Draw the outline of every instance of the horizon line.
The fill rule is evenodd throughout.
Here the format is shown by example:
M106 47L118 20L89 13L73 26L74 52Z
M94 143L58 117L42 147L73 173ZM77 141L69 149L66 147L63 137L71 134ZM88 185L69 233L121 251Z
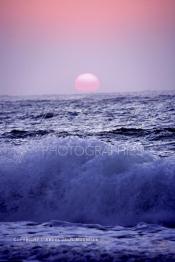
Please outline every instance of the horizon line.
M163 92L175 92L175 90L173 89L167 89L169 90L162 89L158 90L154 90L144 89L146 90L124 91L115 91L93 92L85 93L81 92L77 93L55 93L33 94L20 94L14 95L16 94L0 94L0 97L25 97L42 96L69 96L73 95L77 96L82 95L95 95L112 94L116 94L133 93L143 93L148 92L146 93Z

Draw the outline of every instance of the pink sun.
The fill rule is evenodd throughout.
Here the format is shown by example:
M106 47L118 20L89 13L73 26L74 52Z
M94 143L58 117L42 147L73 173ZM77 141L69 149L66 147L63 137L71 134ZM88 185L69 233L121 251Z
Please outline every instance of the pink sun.
M76 91L81 92L96 92L97 90L100 86L100 82L97 76L91 73L83 73L85 74L81 74L76 78L75 83L75 87Z

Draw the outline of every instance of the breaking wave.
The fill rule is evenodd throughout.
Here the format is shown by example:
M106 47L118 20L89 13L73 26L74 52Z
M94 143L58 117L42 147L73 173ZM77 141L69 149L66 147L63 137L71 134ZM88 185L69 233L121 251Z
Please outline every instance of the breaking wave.
M25 145L8 147L4 145L0 150L0 221L7 221L31 220L35 221L60 220L79 223L86 223L106 225L134 225L139 222L158 223L168 225L175 225L175 158L156 158L150 153L137 148L133 149L132 145L128 145L124 147L120 143L113 145L91 138L87 139L83 139L76 137L58 138L54 137L49 137L38 141L33 141Z

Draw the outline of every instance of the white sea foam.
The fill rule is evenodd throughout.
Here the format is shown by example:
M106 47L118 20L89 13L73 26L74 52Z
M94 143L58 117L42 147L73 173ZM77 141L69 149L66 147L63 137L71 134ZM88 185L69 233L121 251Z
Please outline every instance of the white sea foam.
M77 137L71 138L61 138L52 137L17 147L5 148L5 145L0 151L0 221L32 220L40 221L53 220L61 220L73 222L88 223L93 223L105 225L134 225L141 221L153 223L175 224L175 158L155 158L151 153L133 149L132 145L128 145L127 150L118 150L125 147L119 143L115 145L111 145L100 141L96 139L81 139Z

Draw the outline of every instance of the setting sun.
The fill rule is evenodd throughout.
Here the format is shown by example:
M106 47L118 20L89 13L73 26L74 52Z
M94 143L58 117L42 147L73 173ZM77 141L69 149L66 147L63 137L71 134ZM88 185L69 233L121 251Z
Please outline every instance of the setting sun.
M77 77L75 81L75 87L76 91L85 92L95 92L99 89L100 85L100 82L97 76L91 73L84 73L86 74L82 74Z

